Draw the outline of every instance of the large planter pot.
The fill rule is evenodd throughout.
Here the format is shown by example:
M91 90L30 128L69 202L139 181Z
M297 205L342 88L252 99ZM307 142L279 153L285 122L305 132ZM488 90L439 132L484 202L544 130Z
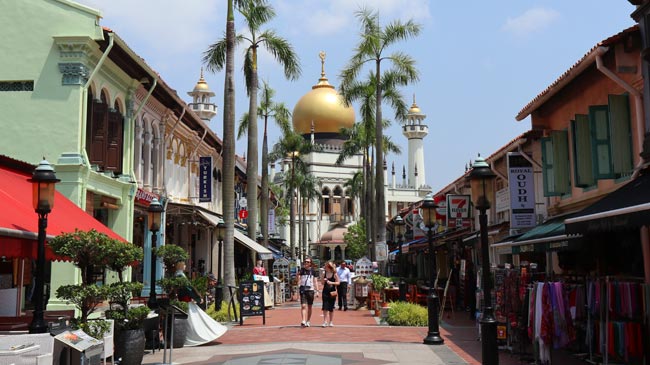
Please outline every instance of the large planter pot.
M187 332L187 318L180 318L176 317L174 320L173 335L173 341L170 341L171 333L171 317L169 317L168 323L166 331L165 340L168 344L173 344L173 348L180 348L184 347L184 343L186 338Z
M114 342L115 344L114 359L120 359L120 365L140 365L142 362L144 354L145 342L145 334L143 329L135 329L133 330L123 330L117 331Z

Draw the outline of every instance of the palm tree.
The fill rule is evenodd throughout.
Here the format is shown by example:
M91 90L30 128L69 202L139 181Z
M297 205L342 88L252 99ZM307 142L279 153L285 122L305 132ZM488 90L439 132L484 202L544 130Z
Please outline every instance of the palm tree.
M353 81L348 87L348 97L352 100L360 100L361 123L356 124L350 129L345 129L341 132L348 137L336 162L338 164L343 163L346 159L363 152L364 156L363 168L365 187L363 192L364 202L362 209L362 216L367 217L365 230L367 243L377 233L376 216L375 201L372 197L375 187L373 183L371 160L371 150L375 144L374 136L375 132L374 116L376 115L376 79L372 72L366 81ZM387 82L383 87L385 98L399 113L405 112L407 107L399 91L395 89L394 83ZM383 136L383 151L400 154L401 150L398 145L394 144L388 136ZM390 121L384 119L382 123L383 128L390 126ZM392 76L392 72L383 78L386 82Z
M303 164L302 157L310 153L315 150L315 146L307 141L300 135L291 130L286 130L279 142L274 145L273 149L269 155L271 161L283 160L287 157L290 161L290 173L285 172L284 183L286 189L289 193L288 198L290 206L289 214L290 220L290 239L291 257L295 260L295 223L294 200L294 193L299 184L297 179L299 174L296 173L297 168L301 168Z
M247 27L250 34L247 36L240 34L235 37L235 45L247 43L244 60L244 70L247 93L249 97L248 123L247 168L246 166L248 206L250 220L247 231L249 238L256 239L258 214L257 204L258 172L258 143L257 114L258 68L258 48L262 45L282 66L287 79L294 80L299 77L301 72L298 57L287 40L279 36L272 30L261 31L261 27L275 17L275 10L264 0L246 0L238 9L244 18ZM209 64L220 67L219 63L223 58L221 54L224 50L223 39L211 45L205 54L204 58Z
M354 54L341 74L342 81L340 91L347 103L352 102L349 89L366 63L374 63L374 75L376 80L375 101L375 176L377 214L375 219L377 240L374 242L386 242L386 232L385 225L386 221L383 167L384 157L383 138L382 99L385 95L383 87L390 83L396 88L418 80L418 72L415 66L415 61L409 56L399 51L388 55L384 54L388 48L398 42L418 35L420 31L420 25L410 20L404 23L395 20L383 28L379 23L379 16L377 12L363 9L355 14L360 21L362 30L360 41L355 50ZM385 79L382 79L381 63L385 60L390 61L393 68L384 74ZM406 110L396 110L398 119L405 117Z
M224 281L221 285L235 286L234 249L234 225L235 221L234 210L234 181L235 159L235 145L234 130L235 120L234 65L235 28L234 21L234 5L240 6L244 0L228 0L228 4L226 28L226 40L222 46L224 51L217 53L222 56L219 61L209 62L206 67L211 71L219 70L225 66L224 98L223 115L223 139L222 154L223 158L222 209L225 228L223 244L224 248L224 270ZM224 291L224 301L230 302L230 291Z
M268 167L269 163L268 138L268 119L273 118L282 131L286 131L290 129L290 121L291 114L284 103L277 103L272 100L276 92L264 80L262 90L260 91L261 101L258 110L258 117L263 118L264 122L262 156L262 175L260 199L260 206L261 228L263 239L263 245L268 248L268 238L269 232L268 223L269 201L269 174ZM245 112L240 121L238 132L238 139L242 137L248 129L249 114Z
M346 195L349 196L353 203L353 209L356 213L358 211L354 207L354 203L356 199L362 197L365 189L364 179L364 175L363 171L356 171L353 176L344 183L344 188L346 188ZM365 203L362 198L361 203L360 216L365 217L366 212L364 207ZM355 214L359 216L359 213Z

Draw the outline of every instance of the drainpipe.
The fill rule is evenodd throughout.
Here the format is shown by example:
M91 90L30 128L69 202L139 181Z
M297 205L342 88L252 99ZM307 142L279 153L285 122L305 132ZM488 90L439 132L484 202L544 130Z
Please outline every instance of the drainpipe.
M610 49L607 47L599 47L596 51L596 66L599 71L622 87L633 96L635 105L636 133L637 139L636 137L637 146L642 150L643 142L643 138L645 133L644 118L642 95L638 90L620 78L613 72L604 66L602 56ZM632 176L634 180L638 175L640 170L639 167L643 166L644 161L641 156Z
M172 128L169 134L164 136L163 149L163 158L162 171L163 191L165 195L167 191L166 187L166 183L167 179L165 178L166 170L166 156L167 148L168 144L172 137L175 130L180 123L186 111L186 106L183 106L182 111L178 119Z
M83 163L89 166L90 164L85 145L86 141L87 123L88 123L87 116L87 107L88 89L92 80L102 66L106 59L114 44L113 32L108 32L108 45L95 67L91 73L83 87L81 95L81 119L82 121L80 137L79 139L80 143L79 149L82 153L83 159Z
M198 148L203 141L208 132L208 128L205 128L204 131L203 135L200 140L196 145L189 155L190 159L196 152ZM190 190L191 184L191 174L192 174L190 165L192 161L188 161L188 202L191 198L191 194Z

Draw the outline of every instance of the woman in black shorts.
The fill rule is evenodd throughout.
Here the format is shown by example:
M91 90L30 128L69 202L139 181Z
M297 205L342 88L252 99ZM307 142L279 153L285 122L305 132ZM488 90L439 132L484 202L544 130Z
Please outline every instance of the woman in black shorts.
M316 270L312 268L312 262L310 258L306 258L303 262L303 267L297 272L297 280L299 287L301 306L301 327L310 327L310 320L312 313L312 307L314 299L314 295L318 295L318 289L317 280L318 274Z

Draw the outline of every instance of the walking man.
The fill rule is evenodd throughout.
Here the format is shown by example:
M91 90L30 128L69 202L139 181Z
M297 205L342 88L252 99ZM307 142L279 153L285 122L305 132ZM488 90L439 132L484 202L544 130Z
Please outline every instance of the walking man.
M347 289L349 284L351 284L351 274L346 262L343 259L337 269L337 274L339 278L340 283L337 289L338 291L338 309L346 311L348 310L347 299Z

